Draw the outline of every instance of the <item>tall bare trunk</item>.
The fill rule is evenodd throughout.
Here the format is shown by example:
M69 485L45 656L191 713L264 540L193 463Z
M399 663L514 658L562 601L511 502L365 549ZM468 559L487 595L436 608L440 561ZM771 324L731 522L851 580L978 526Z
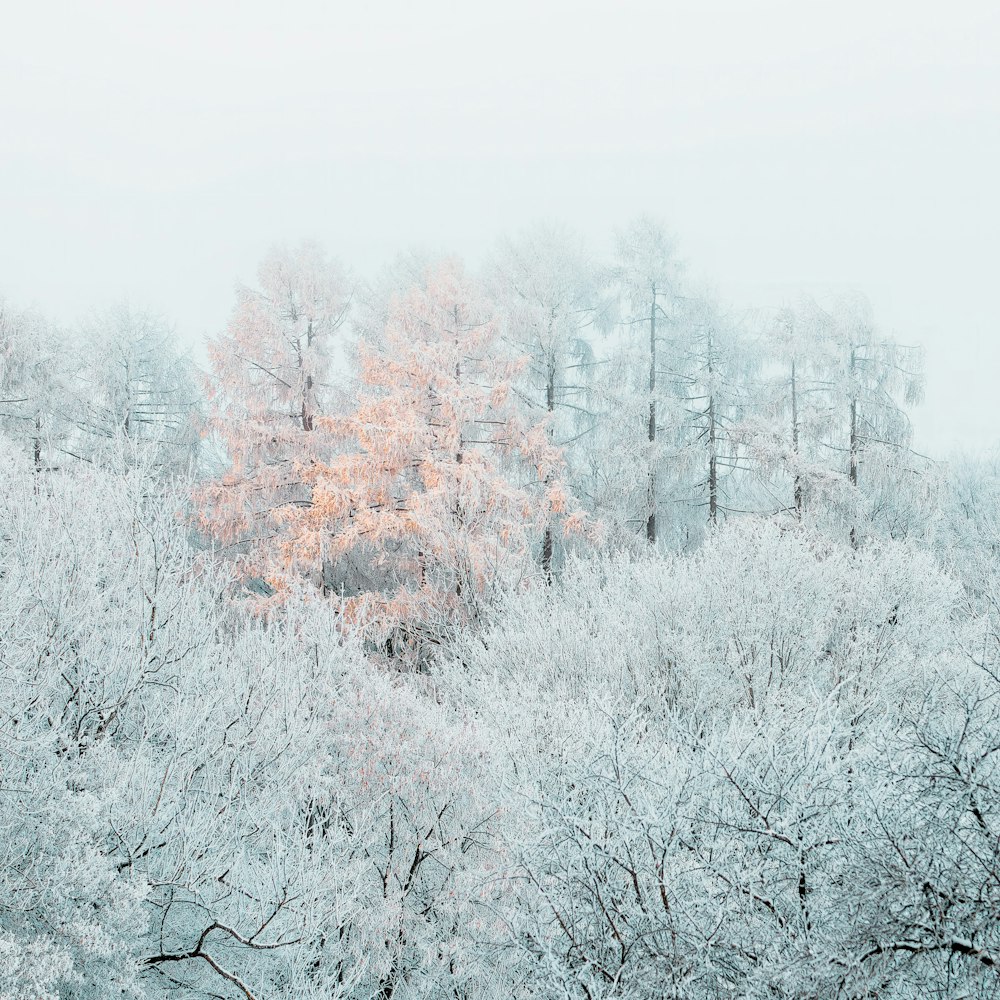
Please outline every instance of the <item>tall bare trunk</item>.
M714 344L711 330L708 337L707 367L709 378L708 415L709 471L708 478L709 500L709 522L714 524L717 518L718 500L718 440L714 399L714 367L713 358Z
M36 414L35 421L35 435L33 441L33 450L34 468L36 473L42 471L42 451L41 428L41 418L39 414Z
M552 583L552 565L554 546L553 532L551 524L547 523L544 531L541 558L541 566L547 585ZM549 426L548 431L550 438L553 434L552 417L555 407L555 360L550 356L548 365L546 389L546 405L549 415ZM550 475L546 479L547 487L551 479Z
M461 501L461 479L456 476L456 490L455 513L457 523L461 528L464 524L464 513ZM453 312L455 328L454 333L456 352L459 344L459 309L456 304ZM456 465L461 466L463 459L463 439L460 430L456 456ZM461 598L462 594L462 586L461 567L456 577L456 597ZM461 376L460 361L456 360L455 369L456 384L460 381Z
M800 434L798 414L796 368L795 359L791 363L791 395L792 429L793 459L795 463L794 490L794 503L797 518L801 519L803 508L803 487L798 465L799 457L799 440Z
M307 373L304 382L301 415L302 430L310 433L314 428L313 387L314 389L313 377L311 373ZM313 337L313 329L311 318L308 323L306 339L307 350L311 345Z
M852 486L856 488L858 484L859 439L857 419L857 396L855 386L856 350L852 346L850 358L850 407L849 480ZM855 550L858 546L858 534L856 524L852 524L850 535L850 544Z
M709 473L708 477L709 499L709 521L714 524L717 518L718 500L718 471L717 438L714 404L714 399L710 395L708 408L709 422Z
M301 425L303 431L309 433L314 431L315 419L313 396L314 384L312 374L307 371L303 384L301 411ZM329 559L323 558L321 562L320 575L320 589L323 596L329 596L332 591L330 584L333 574L333 562ZM306 340L306 346L307 352L311 346L313 338L313 322L310 318L307 325ZM299 353L299 362L301 366L307 366L311 360Z
M646 528L647 543L655 544L657 539L657 508L655 458L654 451L657 431L656 422L656 302L657 294L655 283L652 287L650 311L650 346L648 440L650 448L648 476L648 485L647 504L648 514Z

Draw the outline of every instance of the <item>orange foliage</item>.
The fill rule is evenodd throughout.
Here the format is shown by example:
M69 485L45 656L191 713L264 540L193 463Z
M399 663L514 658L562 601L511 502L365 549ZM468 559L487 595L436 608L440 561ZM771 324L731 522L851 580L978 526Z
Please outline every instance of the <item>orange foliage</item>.
M484 595L500 577L524 574L531 562L531 546L553 513L567 508L566 489L553 478L563 466L559 449L550 442L544 424L529 419L510 385L526 360L509 354L499 337L490 306L454 261L427 270L423 282L393 302L379 351L362 345L360 356L362 388L355 411L348 418L320 420L321 426L355 450L301 466L299 472L312 486L312 504L306 508L285 510L287 562L303 570L321 560L352 555L379 569L373 588L350 603L352 615L363 605L369 622L427 631L476 613Z
M562 477L564 463L543 419L533 419L512 384L528 359L511 355L501 340L491 305L453 260L426 269L421 281L392 301L377 347L364 343L359 346L360 390L348 417L325 413L317 393L327 366L322 340L335 330L343 310L342 286L313 249L293 259L274 255L261 270L262 292L242 291L227 334L213 344L212 425L229 452L233 465L226 476L201 491L202 521L220 541L241 544L247 573L269 581L279 601L296 579L310 579L340 601L345 623L429 635L475 615L496 582L532 573L532 548L555 517L579 521Z
M236 548L249 575L262 577L278 587L284 566L272 541L278 533L279 511L309 503L309 488L297 471L301 464L327 455L331 445L330 435L316 431L324 403L319 392L329 366L329 341L344 319L349 296L345 275L315 244L305 243L291 251L276 248L266 257L258 272L259 290L240 287L227 332L208 344L212 375L205 385L210 405L209 428L227 453L231 466L225 476L199 491L197 498L201 525L222 544Z

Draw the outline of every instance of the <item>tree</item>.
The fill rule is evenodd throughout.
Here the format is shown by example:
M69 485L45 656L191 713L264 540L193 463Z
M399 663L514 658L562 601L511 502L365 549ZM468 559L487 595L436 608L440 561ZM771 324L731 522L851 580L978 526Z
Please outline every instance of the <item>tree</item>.
M761 464L766 471L775 467L790 478L792 489L791 504L786 506L801 521L810 501L823 501L823 482L829 479L829 472L817 452L830 416L825 401L828 385L824 378L824 344L830 337L830 317L812 300L805 299L793 306L785 306L766 319L762 336L763 348L769 363L769 375L764 384L763 426L755 442Z
M526 417L511 387L526 362L505 352L490 305L453 260L428 268L421 282L392 304L380 349L360 344L361 388L356 410L344 418L320 418L320 428L351 448L325 461L306 455L296 465L313 496L309 506L285 508L280 517L288 538L282 551L291 572L308 572L325 561L363 552L379 574L346 603L347 614L389 629L397 624L410 636L433 637L454 623L478 614L482 601L501 577L523 574L531 543L556 514L567 514L567 526L578 524L561 481L561 451L551 442L546 424Z
M34 471L40 472L55 466L68 432L67 412L69 373L66 366L67 348L64 336L41 316L31 312L19 311L0 300L0 428L31 456Z
M996 682L963 662L955 616L961 606L960 588L912 545L876 541L855 554L803 526L731 518L692 556L590 559L568 567L550 594L523 593L494 627L458 642L456 664L440 683L462 706L489 706L495 759L506 766L511 817L502 827L518 889L507 947L522 953L529 983L538 995L710 998L726 995L790 998L988 994L997 988L995 787L998 753L985 735L996 715Z
M832 530L846 530L853 547L859 545L865 508L869 527L900 538L915 530L925 530L933 509L938 479L929 462L909 451L910 427L905 407L920 402L923 383L921 351L897 343L877 332L869 303L862 296L841 296L827 309L808 299L780 311L768 324L763 341L771 363L766 419L773 421L754 441L764 466L775 466L792 480L792 509L799 521L808 513L811 520L828 522Z
M274 572L275 541L280 533L280 512L287 506L301 506L310 503L310 490L299 474L299 463L328 455L331 444L326 434L316 432L318 418L329 411L332 388L328 381L334 337L346 319L352 293L344 272L317 244L306 242L291 250L276 247L265 258L258 271L259 290L240 287L227 332L208 344L213 376L207 386L210 404L209 427L218 437L229 461L228 473L199 493L201 523L222 543L242 547L244 565L259 578Z
M71 447L85 461L106 461L119 454L128 462L138 462L161 476L192 474L197 463L201 429L201 396L197 387L193 362L178 349L173 331L162 319L123 302L90 318L79 331L75 348L76 372L70 387L69 415L75 426Z
M25 456L0 453L0 618L6 622L0 678L0 988L7 997L217 997L385 998L412 989L440 997L488 987L492 976L478 941L495 922L504 882L494 866L493 817L500 799L476 724L398 674L380 670L337 630L325 601L304 601L265 622L226 600L229 571L192 550L175 514L185 495L151 483L142 470L78 465L46 477L41 490Z
M516 238L505 240L491 263L489 280L502 315L504 337L530 358L518 389L530 406L546 412L549 439L563 447L594 430L596 415L585 404L596 359L586 333L606 328L609 305L602 295L603 275L575 234L556 226L537 226ZM540 563L546 578L551 580L555 535L552 525L545 525Z
M629 327L648 326L648 419L645 424L648 444L648 463L645 530L647 541L653 545L657 540L657 372L658 322L671 319L662 303L670 303L677 294L679 268L674 241L659 223L648 217L640 217L618 236L617 264L615 272L622 296L628 308L625 322Z
M752 408L758 359L739 325L710 298L685 298L677 307L676 332L667 344L660 371L676 410L675 425L667 428L673 435L672 460L676 467L673 478L679 487L679 501L704 509L708 525L716 524L720 513L740 509L734 490L739 484L737 476L750 470L746 448L747 431L745 421ZM693 471L694 483L689 482Z
M922 352L879 335L875 327L870 304L863 296L843 296L834 304L833 317L831 388L834 401L847 415L847 434L848 480L853 487L858 488L860 469L865 451L875 444L895 449L906 449L910 439L910 425L900 402L911 405L918 403L923 394ZM857 547L858 531L856 523L850 530L851 545Z

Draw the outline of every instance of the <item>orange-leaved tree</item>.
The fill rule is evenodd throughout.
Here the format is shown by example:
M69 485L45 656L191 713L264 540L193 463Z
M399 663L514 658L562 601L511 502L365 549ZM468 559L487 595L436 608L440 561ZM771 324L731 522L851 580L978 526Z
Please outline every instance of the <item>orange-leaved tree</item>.
M235 547L249 573L267 581L283 572L277 541L282 530L278 514L310 504L310 485L298 472L307 459L327 456L331 438L317 426L329 403L328 373L332 338L345 319L350 301L350 287L344 272L315 242L304 242L292 249L274 248L259 266L257 289L238 287L236 304L226 332L208 344L212 373L206 387L210 403L209 426L224 450L230 466L225 474L198 492L201 523L222 544Z
M495 583L533 573L532 552L549 524L558 519L568 531L581 524L561 478L562 456L542 421L530 418L511 384L528 359L512 356L501 341L491 306L457 262L448 260L427 267L418 283L392 300L378 345L360 343L360 387L356 409L349 417L320 417L318 426L349 446L326 460L303 456L298 473L311 486L311 504L281 509L286 566L302 575L331 559L369 567L366 580L343 586L341 596L348 621L374 627L382 635L402 633L407 639L435 639L453 624L477 616Z

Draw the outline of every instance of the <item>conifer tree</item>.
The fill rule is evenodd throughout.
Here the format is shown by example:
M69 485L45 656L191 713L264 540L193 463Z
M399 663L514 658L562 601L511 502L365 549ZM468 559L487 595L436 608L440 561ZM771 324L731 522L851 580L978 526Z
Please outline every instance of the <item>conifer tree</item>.
M346 272L315 243L306 242L293 249L277 248L268 253L258 272L259 289L240 287L227 332L208 344L213 377L208 381L209 425L222 445L230 466L227 473L199 493L202 523L222 544L239 546L250 573L265 579L281 566L275 563L282 520L288 508L299 509L310 504L310 486L299 473L303 462L327 455L332 444L327 434L317 431L319 418L329 411L331 346L346 317L351 295Z
M392 302L380 346L360 345L361 385L356 407L347 417L320 417L319 428L343 444L343 452L327 459L306 455L295 464L313 499L308 506L284 508L280 518L288 538L282 548L286 565L294 572L308 573L327 560L361 555L374 570L366 589L345 599L345 612L356 622L379 620L382 629L399 628L409 638L435 638L453 622L475 616L496 581L520 576L528 570L532 545L556 515L566 515L564 527L577 527L582 517L572 510L562 476L561 450L551 442L545 421L527 414L511 387L528 362L505 349L491 306L454 260L430 266L420 283Z

